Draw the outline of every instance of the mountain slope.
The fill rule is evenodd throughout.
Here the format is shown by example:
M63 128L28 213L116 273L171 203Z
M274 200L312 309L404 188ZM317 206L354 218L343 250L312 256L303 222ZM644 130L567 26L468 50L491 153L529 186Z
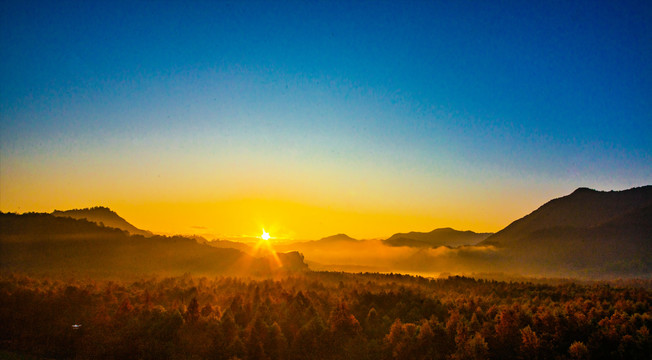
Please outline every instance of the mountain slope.
M425 248L426 247L437 247L442 246L455 247L467 245L474 245L484 240L492 234L490 233L477 233L470 231L460 231L449 228L440 228L427 233L421 232L398 233L383 241L384 244L390 246L401 246Z
M596 227L635 211L652 205L652 186L633 188L628 190L604 192L583 188L579 188L569 195L551 200L528 215L513 222L505 228L484 240L479 245L507 246L525 238L536 231L560 227L585 228Z
M650 276L652 272L652 185L621 191L603 192L581 188L567 196L550 201L528 215L516 221L478 245L492 245L498 247L510 260L510 267L526 272L553 274L571 273L576 275L599 276Z
M134 235L153 236L151 232L139 229L134 226L118 215L118 214L106 207L92 207L94 208L76 209L63 211L55 210L52 215L60 217L69 217L75 219L85 219L89 221L109 227L120 229L128 232Z
M299 253L279 254L280 266L272 256L262 258L253 257L235 249L218 248L199 243L193 239L179 236L172 237L158 236L147 237L130 235L125 231L114 228L100 226L87 220L33 213L20 215L0 213L0 269L36 272L76 272L84 274L107 275L174 274L192 273L199 274L228 274L267 275L279 270L298 270L307 268Z
M220 239L208 241L204 239L203 243L210 246L218 248L229 248L236 249L245 253L252 254L253 250L252 247L244 243L234 241L224 240L218 240Z

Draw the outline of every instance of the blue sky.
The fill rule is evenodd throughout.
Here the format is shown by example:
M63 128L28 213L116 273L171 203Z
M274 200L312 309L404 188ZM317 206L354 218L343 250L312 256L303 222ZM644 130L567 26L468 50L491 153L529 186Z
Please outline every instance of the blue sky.
M402 209L429 214L432 225L437 225L437 212L447 208L456 220L465 216L465 205L472 216L480 216L500 197L516 204L500 218L474 223L494 230L525 213L535 205L584 185L605 190L651 184L652 116L652 6L650 2L551 1L353 2L117 2L52 2L8 1L1 4L0 113L2 211L50 210L55 207L118 204L134 214L127 204L192 198L218 202L236 195L281 198L317 206L355 209Z

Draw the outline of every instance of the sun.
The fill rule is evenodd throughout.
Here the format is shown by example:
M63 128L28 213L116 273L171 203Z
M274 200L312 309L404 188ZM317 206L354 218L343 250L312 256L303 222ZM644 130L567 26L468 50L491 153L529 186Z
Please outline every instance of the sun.
M273 248L272 242L270 240L272 238L268 232L263 228L262 231L262 235L259 236L260 240L255 244L254 249L254 253L265 256L265 257L270 256L278 267L282 267L283 265L276 252Z

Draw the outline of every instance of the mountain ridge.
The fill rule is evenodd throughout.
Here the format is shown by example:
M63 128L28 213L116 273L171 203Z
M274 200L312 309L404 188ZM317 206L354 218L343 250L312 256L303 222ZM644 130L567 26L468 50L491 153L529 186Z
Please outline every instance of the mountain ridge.
M577 189L568 195L550 200L529 214L512 222L506 227L477 244L484 245L504 246L523 237L534 231L552 227L567 226L579 228L587 228L599 226L632 211L652 205L652 185L648 185L619 191L599 191L583 187Z
M347 242L360 241L345 234L341 233L334 235L325 237L315 241L324 242L334 242L347 241Z
M64 217L68 217L76 219L84 219L105 226L120 229L128 232L134 235L151 236L155 235L152 232L140 229L136 227L120 216L114 211L107 207L101 206L95 206L95 207L79 209L63 210L54 210L52 213L53 216Z
M515 221L500 231L481 242L477 246L496 246L508 259L508 266L539 274L570 273L581 276L649 276L652 272L652 186L644 186L620 191L599 191L586 188L580 188L565 196L550 200L529 214Z
M429 232L419 232L413 231L406 233L397 233L382 241L385 245L399 247L397 246L417 247L417 248L446 246L449 247L456 247L470 245L474 245L485 239L493 233L477 233L469 230L463 231L453 229L449 227L435 229Z
M0 212L0 268L7 270L15 270L43 272L82 272L88 274L111 275L160 273L181 274L188 272L199 274L236 274L262 276L273 274L278 271L302 271L307 269L302 255L296 252L278 253L274 256L254 257L236 249L215 247L200 243L196 239L180 236L151 236L131 235L126 231L111 227L104 227L88 220L42 213L13 214Z

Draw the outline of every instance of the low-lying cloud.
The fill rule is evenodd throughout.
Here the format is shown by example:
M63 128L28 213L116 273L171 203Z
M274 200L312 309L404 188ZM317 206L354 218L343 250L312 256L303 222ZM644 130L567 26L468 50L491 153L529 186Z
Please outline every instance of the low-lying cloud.
M465 273L485 271L500 271L496 264L502 257L501 252L493 246L466 246L455 248L442 247L432 248L392 247L384 244L378 240L366 240L355 242L339 242L335 244L301 243L286 246L283 250L295 250L304 254L306 260L314 270L366 271L391 272L406 272L423 275L436 276L440 272L455 273Z

